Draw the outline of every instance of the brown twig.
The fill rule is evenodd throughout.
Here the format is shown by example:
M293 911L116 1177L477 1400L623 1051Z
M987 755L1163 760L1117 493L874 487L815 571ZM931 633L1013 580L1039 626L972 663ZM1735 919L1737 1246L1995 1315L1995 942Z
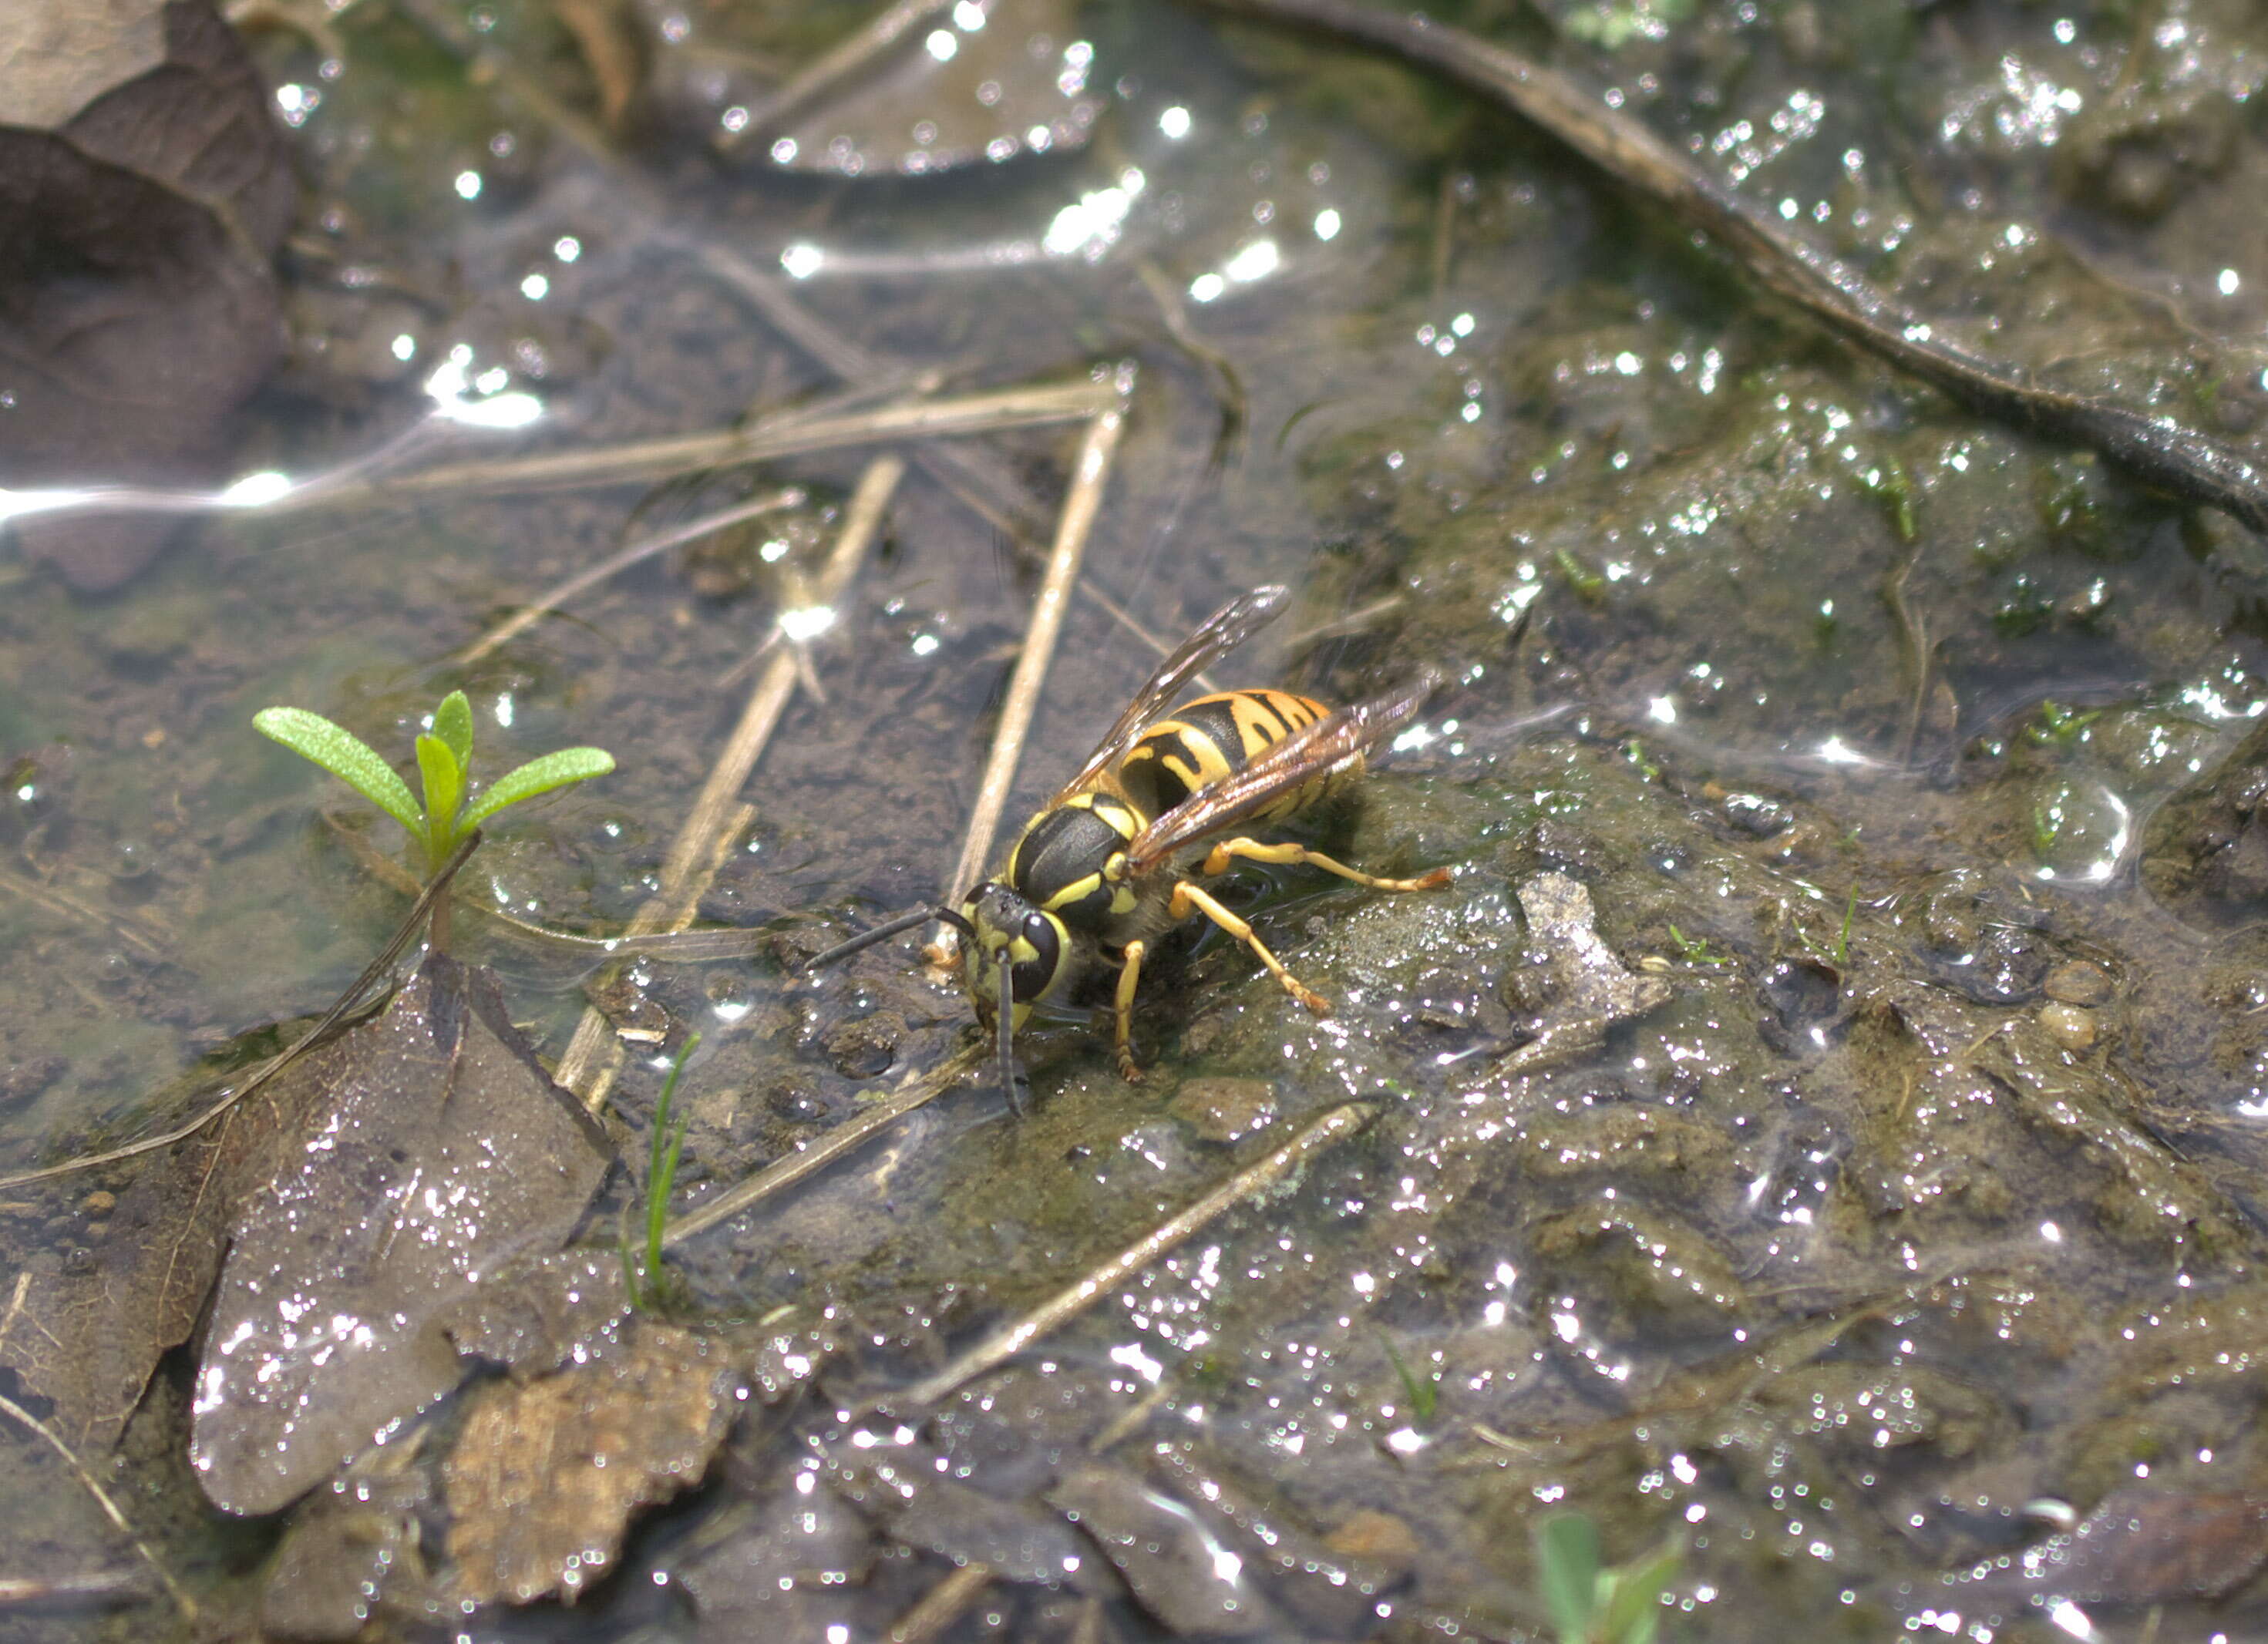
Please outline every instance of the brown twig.
M946 905L955 905L981 874L992 844L1054 652L1071 593L1107 484L1126 414L1116 407L1095 417L1078 456L1042 583L1035 596L1022 648L1010 681L998 724L954 870L946 887Z
M690 920L732 841L745 826L750 810L738 797L797 688L797 663L790 648L775 651L752 691L737 724L687 815L663 866L659 890L637 912L626 934L632 936L681 928ZM907 465L899 456L884 455L871 461L849 502L836 542L813 588L814 604L833 607L843 599L875 540ZM554 1076L594 1112L604 1103L620 1066L622 1048L602 1015L593 1007L581 1018Z
M0 1578L0 1608L44 1607L129 1601L140 1595L139 1579L128 1570L49 1578Z
M1382 11L1351 0L1204 0L1225 12L1321 30L1383 48L1528 119L1651 203L1715 240L1750 277L1837 334L1984 415L2056 439L2096 450L2145 481L2185 498L2221 509L2256 531L2268 533L2268 473L2245 456L2173 420L2106 400L2044 387L2016 366L1981 356L1938 335L1936 327L1845 265L1787 231L1628 115L1609 109L1574 82L1519 55L1414 11Z
M548 590L456 654L451 660L460 667L479 661L580 594L645 559L766 514L802 505L806 495L801 488L792 487L777 490L639 539Z
M970 1563L954 1571L939 1582L891 1626L885 1636L891 1644L927 1644L941 1636L976 1603L993 1580L993 1571L983 1563Z
M612 485L659 479L839 448L1035 427L1087 419L1116 400L1109 386L1083 381L1012 388L945 400L918 400L831 417L812 417L798 412L762 419L751 424L597 448L545 452L526 457L446 465L408 473L313 486L270 504L271 513L377 504L439 494L475 495Z
M809 1145L773 1163L757 1174L668 1223L663 1237L668 1248L710 1229L822 1171L862 1147L909 1113L926 1105L988 1059L990 1048L988 1043L971 1043L931 1069L910 1076L895 1094L828 1132Z
M177 1582L166 1567L134 1529L107 1490L63 1440L11 1399L0 1395L0 1412L39 1437L62 1457L109 1520L127 1538L138 1555L147 1563L185 1619L194 1621L199 1612L194 1600Z
M100 909L61 888L0 868L0 891L59 915L78 920L111 932L117 939L138 950L147 958L161 958L166 954L163 945L135 921L115 912Z
M1378 1110L1366 1103L1346 1103L1328 1111L1283 1146L1235 1174L1197 1202L1108 1259L1071 1284L952 1361L939 1371L890 1398L889 1405L924 1405L937 1403L972 1380L1004 1363L1116 1290L1121 1285L1235 1207L1269 1192L1314 1156L1365 1127Z

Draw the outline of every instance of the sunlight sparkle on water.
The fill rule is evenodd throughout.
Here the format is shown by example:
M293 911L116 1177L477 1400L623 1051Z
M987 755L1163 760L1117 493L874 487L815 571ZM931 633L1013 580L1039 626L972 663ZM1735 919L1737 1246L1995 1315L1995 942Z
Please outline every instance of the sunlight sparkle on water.
M799 242L784 248L779 258L781 268L792 279L805 280L815 274L825 261L825 253L817 246Z
M1280 264L1279 250L1274 239L1263 239L1250 243L1239 250L1223 267L1222 273L1231 282L1244 283L1257 281L1274 272Z
M1159 117L1159 128L1162 134L1169 139L1177 141L1187 136L1191 129L1192 119L1188 108L1177 105L1165 109Z
M1042 242L1048 254L1061 257L1082 253L1092 261L1116 241L1134 200L1146 182L1139 170L1129 167L1122 175L1120 185L1088 193L1057 211Z
M1336 209L1327 208L1317 214L1314 221L1314 231L1318 239L1327 241L1335 238L1343 226L1341 215Z
M819 605L795 608L782 612L777 620L778 630L792 642L806 642L827 631L836 622L837 613L832 606Z
M925 48L935 60L940 62L949 62L958 52L958 37L950 30L939 29L930 33L924 42Z
M234 507L259 507L278 500L294 488L293 481L284 473L275 471L260 471L241 477L226 487L219 495L219 501L225 505Z

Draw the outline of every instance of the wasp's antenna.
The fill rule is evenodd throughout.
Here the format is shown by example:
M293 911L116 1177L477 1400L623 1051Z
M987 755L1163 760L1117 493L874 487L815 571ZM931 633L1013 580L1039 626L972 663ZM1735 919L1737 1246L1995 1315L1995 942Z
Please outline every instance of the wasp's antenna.
M972 924L956 911L941 906L918 908L835 946L805 962L804 970L810 971L827 966L908 929L932 920L944 921L974 941L975 932Z
M1013 968L1004 949L998 961L999 993L997 1018L997 1048L1002 1085L1009 1105L1018 1118L1023 1117L1024 1108L1018 1087L1018 1074L1012 1047Z

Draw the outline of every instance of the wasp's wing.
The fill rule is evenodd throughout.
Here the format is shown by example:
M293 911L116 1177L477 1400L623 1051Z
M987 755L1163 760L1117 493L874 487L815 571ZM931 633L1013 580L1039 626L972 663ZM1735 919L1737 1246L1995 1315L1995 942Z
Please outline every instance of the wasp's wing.
M1127 846L1128 869L1135 877L1155 870L1190 844L1252 817L1292 791L1336 769L1387 738L1414 717L1441 681L1430 671L1410 683L1364 702L1337 710L1292 733L1241 769L1189 796L1154 820Z
M1267 585L1244 594L1214 614L1164 660L1132 699L1077 774L1050 801L1051 807L1072 794L1086 791L1193 679L1280 613L1288 591L1281 585Z

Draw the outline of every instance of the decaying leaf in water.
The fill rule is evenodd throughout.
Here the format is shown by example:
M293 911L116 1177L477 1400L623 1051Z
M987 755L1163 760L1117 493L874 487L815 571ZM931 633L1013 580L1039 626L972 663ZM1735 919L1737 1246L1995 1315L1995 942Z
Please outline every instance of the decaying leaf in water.
M1080 1526L1116 1564L1139 1603L1174 1633L1197 1637L1240 1637L1281 1634L1285 1623L1238 1559L1222 1557L1226 1551L1213 1531L1186 1506L1148 1486L1137 1474L1091 1459L1069 1469L1046 1499Z
M495 1383L479 1391L445 1471L451 1519L447 1538L458 1596L468 1602L527 1602L555 1592L568 1597L610 1573L631 1514L698 1483L740 1407L739 1371L721 1347L689 1331L639 1320L587 1363L529 1382Z
M2137 1487L2112 1493L2074 1529L2029 1549L2014 1569L1994 1572L1988 1583L2081 1602L2139 1606L2224 1596L2250 1581L2268 1560L2268 1495L2171 1493Z
M190 1337L219 1270L231 1217L295 1140L308 1088L288 1077L277 1079L170 1149L151 1156L117 1196L101 1238L63 1263L45 1252L28 1262L19 1279L21 1295L0 1320L0 1363L16 1371L26 1388L54 1405L53 1426L82 1455L106 1452L120 1437L161 1356Z
M207 0L103 0L102 4L0 1L0 389L9 395L0 484L12 488L93 482L207 487L223 476L228 418L281 359L284 338L269 257L287 228L295 189L266 94L235 36ZM17 522L25 553L51 561L77 586L102 589L128 580L154 555L176 522L156 514L76 513Z
M286 1080L314 1092L295 1138L235 1220L196 1374L190 1455L208 1496L226 1510L258 1514L279 1509L459 1381L459 1357L446 1326L485 1280L519 1258L561 1245L603 1179L610 1157L603 1134L576 1102L550 1082L506 1016L492 982L437 955L379 1018L307 1056Z
M1089 91L1094 48L1079 36L1071 10L1060 0L987 0L938 11L868 63L768 119L762 107L755 111L757 144L780 167L844 175L922 175L984 161L998 163L1024 154L1076 150L1088 140L1108 99Z
M269 1636L305 1640L354 1639L374 1611L384 1591L421 1585L424 1573L418 1549L418 1516L430 1494L426 1474L416 1464L415 1442L401 1442L368 1453L299 1507L270 1565L261 1605L261 1627Z

